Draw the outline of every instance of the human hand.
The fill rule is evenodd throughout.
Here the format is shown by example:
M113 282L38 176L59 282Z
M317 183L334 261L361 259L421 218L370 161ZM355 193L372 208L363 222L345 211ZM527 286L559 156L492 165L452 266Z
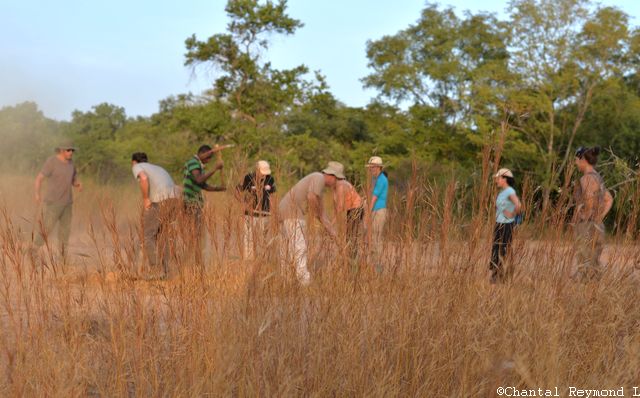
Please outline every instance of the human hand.
M39 193L35 193L34 198L34 200L36 204L40 204L42 203L42 199Z
M217 160L215 164L215 170L222 170L224 166L224 161L222 160Z
M83 186L80 182L76 182L78 183L75 183L74 187L79 191L77 192L82 192L83 188Z
M152 203L150 199L149 198L145 198L143 201L143 205L145 210L147 210L151 209L152 205Z

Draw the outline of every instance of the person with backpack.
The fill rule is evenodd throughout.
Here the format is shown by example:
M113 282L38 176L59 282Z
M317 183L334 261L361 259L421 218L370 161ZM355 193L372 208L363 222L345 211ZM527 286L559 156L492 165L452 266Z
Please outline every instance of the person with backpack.
M583 281L600 278L602 270L600 259L604 244L605 232L603 221L613 204L613 199L610 193L606 188L603 179L594 167L597 162L600 151L599 147L586 148L581 146L575 153L575 164L582 175L574 190L575 207L574 216L574 244L577 267L572 279Z
M493 283L505 281L512 274L505 269L504 260L507 256L509 247L513 237L513 232L516 225L516 218L521 212L521 203L514 188L515 183L514 176L511 170L502 167L494 176L495 182L500 191L497 196L496 201L496 223L495 223L490 266L491 275L490 282Z

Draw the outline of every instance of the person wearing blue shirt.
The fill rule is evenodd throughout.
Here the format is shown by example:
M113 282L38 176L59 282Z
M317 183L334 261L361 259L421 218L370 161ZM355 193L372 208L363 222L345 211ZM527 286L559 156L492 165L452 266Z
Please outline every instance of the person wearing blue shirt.
M368 211L369 215L367 225L368 237L375 267L378 273L382 273L382 267L381 262L384 244L382 235L387 216L387 208L388 180L386 174L383 170L384 165L382 159L377 156L372 156L366 166L372 179L372 184L373 188L370 194L370 201Z
M515 221L516 216L521 213L521 203L513 186L514 182L513 174L509 169L503 168L498 171L494 177L497 186L500 190L496 200L496 220L490 265L491 275L490 283L495 283L499 281L504 281L510 274L505 271L504 260L507 254L509 246L512 240L513 230L516 224Z

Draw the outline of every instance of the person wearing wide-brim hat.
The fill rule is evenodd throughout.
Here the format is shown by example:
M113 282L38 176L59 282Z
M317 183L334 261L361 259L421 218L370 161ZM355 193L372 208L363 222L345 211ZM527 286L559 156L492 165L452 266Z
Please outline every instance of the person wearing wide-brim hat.
M245 175L242 183L237 186L234 193L236 197L242 204L244 208L243 231L243 255L245 259L253 259L257 249L263 248L265 241L265 235L268 229L268 223L271 213L271 207L272 197L276 192L276 183L271 170L270 164L265 160L259 160L255 166L255 170Z
M504 263L513 237L514 228L516 225L516 216L521 213L521 203L514 188L515 183L514 176L511 170L502 167L494 176L495 184L500 190L496 199L496 223L495 223L490 266L491 276L490 283L503 282L511 273L506 271Z
M370 202L368 206L367 229L368 240L371 248L372 258L376 271L380 274L383 270L382 263L382 254L384 250L383 232L387 217L388 178L386 174L383 170L384 164L380 156L372 156L367 163L366 167L371 178L371 183L372 189L369 193Z
M309 213L320 221L329 235L335 239L336 235L335 228L325 213L322 198L326 186L334 190L338 178L345 178L343 173L344 167L338 162L329 162L326 168L319 172L312 173L304 177L288 191L279 203L278 213L282 223L282 233L287 251L285 258L292 260L298 280L304 285L308 285L311 281L311 276L307 267L307 242L305 238L306 230L306 218Z
M60 247L63 257L68 251L68 247L71 227L73 194L73 187L81 190L82 186L78 179L76 169L73 163L73 157L76 147L70 142L62 142L55 147L55 154L47 159L35 180L34 189L34 198L37 204L43 204L42 212L36 227L34 243L37 249L50 239L53 231L57 226ZM42 184L46 179L46 189L44 195L41 194Z

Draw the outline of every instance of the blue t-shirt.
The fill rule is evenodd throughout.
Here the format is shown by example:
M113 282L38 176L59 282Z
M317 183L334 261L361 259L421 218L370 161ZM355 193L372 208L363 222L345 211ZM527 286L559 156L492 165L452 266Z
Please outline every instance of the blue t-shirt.
M506 210L513 213L515 209L515 204L508 198L512 195L516 194L516 191L511 187L507 187L500 192L497 197L496 202L496 222L499 223L506 224L514 222L516 218L508 218L504 215L504 211Z
M378 177L373 179L374 188L373 191L373 196L378 197L374 205L373 210L374 211L386 208L387 195L388 191L388 180L385 174L381 173Z

